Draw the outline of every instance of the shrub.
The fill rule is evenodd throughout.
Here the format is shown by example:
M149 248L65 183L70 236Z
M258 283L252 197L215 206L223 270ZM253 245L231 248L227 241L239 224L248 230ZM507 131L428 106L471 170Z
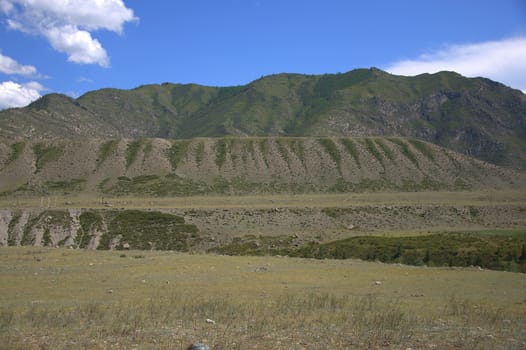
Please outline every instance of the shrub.
M23 152L25 148L25 142L18 142L10 145L11 149L11 153L6 163L6 165L7 165L17 160Z
M43 143L36 143L32 148L36 158L36 163L35 161L36 168L35 173L40 172L47 163L54 161L60 158L63 153L64 149L64 145L54 145L46 147Z
M388 263L394 263L398 262L411 265L450 266L466 266L477 265L487 269L520 271L526 267L520 260L522 252L520 246L525 244L526 238L521 236L497 235L484 235L477 233L452 233L450 234L438 234L414 237L396 237L360 236L334 242L305 246L291 253L295 256L321 259L328 258L342 259L355 258L366 260L377 260ZM338 215L337 212L327 211L332 215Z
M376 143L382 150L389 160L394 161L394 156L392 150L382 141L384 140L376 139Z
M410 149L408 144L402 140L397 138L389 138L389 142L390 141L396 144L400 149L403 155L418 167L419 167L418 161L415 155Z
M376 147L375 144L372 139L368 138L365 139L365 144L367 149L369 153L373 155L374 158L378 160L379 163L383 166L384 166L383 162L383 158L381 154Z
M129 249L146 249L171 250L186 251L190 248L191 244L199 240L198 236L191 237L191 235L198 232L197 226L184 223L184 218L180 216L154 211L124 210L115 214L108 224L108 230L101 238L98 249L111 249L110 244L114 238L119 238L119 243L116 249L123 249L125 243L129 244Z
M102 143L99 148L97 162L97 166L98 166L103 163L106 159L114 153L119 143L119 140L109 140L109 141Z
M332 139L328 138L321 138L317 140L323 147L325 150L330 156L337 166L340 167L341 163L341 155L335 143Z
M227 141L224 139L218 139L215 145L216 156L215 161L216 165L220 168L222 167L226 160L227 152Z
M434 161L435 157L433 152L429 146L424 142L416 139L408 139L408 142L423 155L432 161Z
M126 153L126 168L129 168L135 161L138 155L140 149L144 141L145 140L138 139L140 140L134 140L130 142L127 146Z
M341 142L347 151L352 157L356 163L359 169L360 167L361 169L361 165L357 146L355 144L352 140L348 138L343 138L345 139L341 139Z

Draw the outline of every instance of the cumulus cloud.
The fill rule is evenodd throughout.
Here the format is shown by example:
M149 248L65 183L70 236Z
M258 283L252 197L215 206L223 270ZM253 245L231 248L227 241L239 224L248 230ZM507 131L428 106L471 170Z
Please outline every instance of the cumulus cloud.
M109 59L106 51L97 39L93 39L90 33L83 30L79 30L73 26L67 25L67 26L51 28L45 31L44 34L53 48L60 52L68 54L68 61L76 63L87 64L96 63L103 67L109 67Z
M33 101L41 97L41 92L45 90L45 89L40 83L36 82L29 82L24 84L20 84L12 81L8 81L0 83L0 109L10 108L15 107L22 107L27 105Z
M17 62L13 59L0 53L0 73L11 75L33 76L37 74L37 70L34 66L28 65L23 65Z
M122 0L0 0L0 9L8 18L6 23L10 29L43 36L47 39L53 48L68 55L68 60L75 63L86 64L98 64L104 67L109 67L109 59L106 51L98 40L92 37L92 32L98 30L107 30L122 34L124 23L137 20L131 9L127 8Z
M423 73L435 73L441 71L455 71L463 75L471 77L482 76L501 82L509 86L526 91L526 37L517 37L502 40L460 45L450 45L438 51L424 54L414 59L395 62L384 69L390 73L402 75L415 75Z

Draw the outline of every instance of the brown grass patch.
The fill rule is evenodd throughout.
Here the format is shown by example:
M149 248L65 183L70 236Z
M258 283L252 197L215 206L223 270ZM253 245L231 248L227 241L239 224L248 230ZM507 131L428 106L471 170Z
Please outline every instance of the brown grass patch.
M464 269L422 268L355 261L318 261L274 257L228 257L209 255L191 255L168 252L140 252L140 258L134 258L139 252L105 252L40 248L10 248L0 249L0 276L2 283L0 298L0 349L68 349L73 348L100 349L183 349L192 342L202 341L217 349L278 349L385 348L389 349L466 348L488 349L525 347L526 342L526 279L520 274Z

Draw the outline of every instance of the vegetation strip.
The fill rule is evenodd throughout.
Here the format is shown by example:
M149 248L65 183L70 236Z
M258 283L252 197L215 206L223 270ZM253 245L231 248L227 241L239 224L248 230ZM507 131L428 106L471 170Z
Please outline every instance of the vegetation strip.
M46 164L50 162L55 161L63 154L64 149L64 145L53 145L47 146L43 143L34 144L32 148L35 156L35 174L40 172Z
M526 231L499 231L487 233L447 233L408 237L358 236L333 242L321 243L312 242L300 247L295 247L293 236L281 237L247 236L235 239L231 244L211 249L211 252L229 255L284 255L294 257L322 259L347 259L351 258L388 263L400 263L419 266L455 266L459 267L478 266L482 268L526 273Z

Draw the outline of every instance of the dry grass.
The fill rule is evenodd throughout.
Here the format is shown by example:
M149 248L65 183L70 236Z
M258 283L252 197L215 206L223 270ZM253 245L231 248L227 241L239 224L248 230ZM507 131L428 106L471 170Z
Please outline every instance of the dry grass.
M0 208L12 209L21 208L55 207L60 208L77 207L90 208L103 208L110 204L114 207L121 208L192 208L196 209L219 208L229 209L234 208L262 208L311 207L316 208L346 206L373 205L402 205L425 204L450 205L495 205L506 204L511 205L524 204L526 200L526 189L515 189L513 190L453 192L395 192L371 193L319 194L280 195L215 196L169 197L99 197L84 195L68 197L54 196L44 197L12 198L0 198Z
M228 257L209 255L189 255L166 252L110 252L56 249L0 247L0 349L183 349L192 342L202 341L218 349L437 349L459 348L480 349L521 349L526 347L526 280L523 274L463 269L422 268L355 261L318 261L273 257Z

